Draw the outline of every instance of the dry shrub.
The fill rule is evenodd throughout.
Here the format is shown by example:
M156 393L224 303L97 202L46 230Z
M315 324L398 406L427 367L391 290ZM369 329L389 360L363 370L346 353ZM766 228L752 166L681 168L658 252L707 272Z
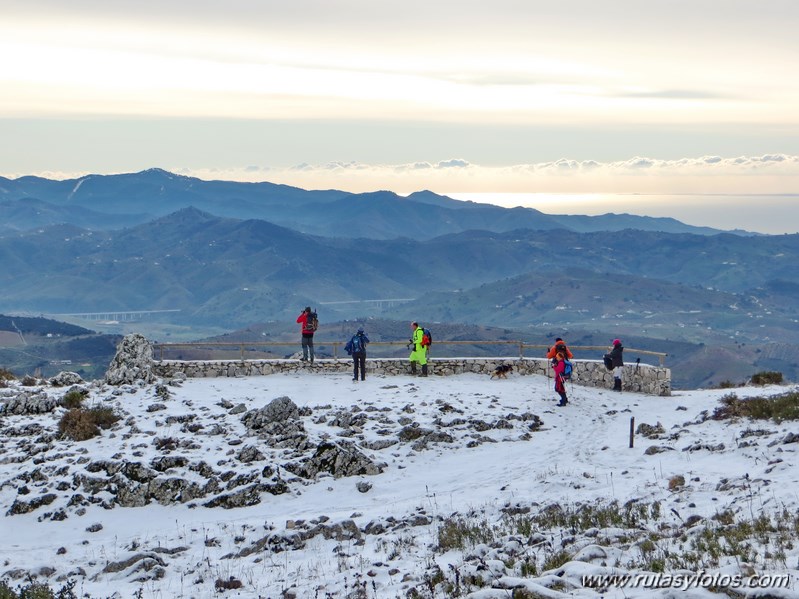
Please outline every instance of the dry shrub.
M81 441L89 439L99 435L101 429L107 429L120 419L111 408L97 407L88 409L78 408L72 409L63 416L59 423L58 428L60 434L76 441Z
M0 368L0 381L5 381L14 380L17 378L16 377L12 372L5 368Z
M100 428L105 429L109 428L121 418L114 412L112 408L106 407L94 407L89 410L93 415L95 422Z
M726 395L720 399L722 406L715 408L712 418L718 420L734 418L748 418L758 420L772 420L779 422L799 419L799 392L789 392L778 396L766 397L754 397L743 399L734 394Z
M668 484L668 489L671 491L676 491L685 486L685 477L681 475L675 475L670 478Z
M750 381L755 385L780 384L783 382L783 375L781 372L771 371L764 371L753 374Z

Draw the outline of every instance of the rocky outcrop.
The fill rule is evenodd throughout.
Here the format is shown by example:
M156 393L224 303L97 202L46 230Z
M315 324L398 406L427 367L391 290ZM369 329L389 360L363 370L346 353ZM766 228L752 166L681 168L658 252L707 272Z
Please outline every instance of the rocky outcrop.
M259 409L247 411L241 418L242 423L252 432L265 439L269 446L274 447L306 450L313 447L309 440L303 424L300 418L301 412L297 406L290 398L283 396L273 400L266 406Z
M60 406L60 399L49 396L43 391L30 391L22 390L12 395L3 401L0 405L0 413L8 415L28 415L50 413Z
M373 475L381 473L383 469L349 443L343 442L338 443L326 442L318 446L313 456L303 461L298 465L289 465L285 467L295 474L307 479L313 479L320 473L327 473L332 475L336 478L359 475Z
M156 378L153 368L154 365L152 347L150 343L143 335L133 333L125 336L118 347L117 352L110 364L105 376L105 382L111 385L120 385L131 384L141 381L148 383L154 382Z
M63 387L73 385L80 385L84 382L81 376L74 372L66 371L62 371L49 380L50 385L57 387Z

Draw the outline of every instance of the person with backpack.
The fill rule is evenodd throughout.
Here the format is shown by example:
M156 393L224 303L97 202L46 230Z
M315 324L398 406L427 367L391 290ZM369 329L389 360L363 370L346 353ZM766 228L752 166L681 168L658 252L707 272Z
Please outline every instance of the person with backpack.
M424 329L415 321L411 323L412 337L409 343L409 347L412 347L412 351L409 357L411 368L411 374L417 375L417 363L421 366L421 377L428 377L427 354L427 349L429 344L425 343Z
M364 328L360 327L355 334L345 346L345 351L353 357L354 366L353 377L353 382L358 381L359 371L360 369L360 380L365 381L365 371L366 345L370 342L364 332Z
M613 390L620 392L622 391L622 380L624 363L623 360L623 347L622 342L618 339L614 339L612 343L612 347L610 351L607 355L613 368L614 382Z
M553 367L555 380L555 391L560 397L560 401L557 406L562 407L568 404L565 383L568 377L571 373L571 366L564 352L559 351L555 354Z
M556 357L557 352L563 352L566 359L570 360L573 359L573 355L562 338L557 337L553 346L551 347L546 355L546 358L552 360Z
M301 330L302 339L301 343L303 354L301 361L308 361L313 365L314 359L314 355L313 336L318 327L318 318L316 312L312 311L311 307L307 306L299 316L296 321L302 325Z

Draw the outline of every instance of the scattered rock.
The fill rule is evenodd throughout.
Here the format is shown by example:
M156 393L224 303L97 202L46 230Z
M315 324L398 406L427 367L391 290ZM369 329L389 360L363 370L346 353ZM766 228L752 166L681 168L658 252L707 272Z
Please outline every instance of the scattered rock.
M10 415L28 415L50 413L60 406L60 399L54 397L50 397L42 391L27 391L23 390L6 400L0 407L3 414Z
M664 446L650 446L644 451L645 455L654 455L656 454L674 450L675 449L670 447Z
M655 426L644 423L639 424L636 430L636 434L644 436L651 439L654 439L665 433L665 429L659 421Z
M257 410L251 410L245 413L241 420L247 428L255 430L263 428L272 423L281 423L291 420L295 420L299 419L299 410L295 403L287 396L283 396L273 400L266 406Z
M16 499L6 513L6 516L17 515L29 513L45 505L49 505L55 501L57 497L54 493L48 493L39 497L27 502Z
M74 372L63 371L60 372L49 380L50 385L57 387L62 387L72 385L78 385L84 383L84 382L80 375Z
M376 464L352 445L344 442L337 443L325 442L318 446L314 455L310 458L303 460L299 465L295 464L286 466L292 473L307 479L313 479L320 473L330 473L336 478L357 475L374 475L382 472L382 468Z

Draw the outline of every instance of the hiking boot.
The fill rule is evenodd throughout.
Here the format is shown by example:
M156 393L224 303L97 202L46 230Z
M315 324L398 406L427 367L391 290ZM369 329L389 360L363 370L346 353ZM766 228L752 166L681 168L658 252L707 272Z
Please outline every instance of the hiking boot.
M622 390L622 380L619 378L614 378L614 385L613 390L616 391L621 392Z
M427 377L428 375L428 368L427 364L424 364L422 367L421 377Z
M353 382L357 382L358 380L357 378L353 378L352 380Z
M562 400L557 404L555 404L559 407L562 407L567 405L568 403L568 401Z
M416 362L411 362L411 374L416 376L417 372Z

